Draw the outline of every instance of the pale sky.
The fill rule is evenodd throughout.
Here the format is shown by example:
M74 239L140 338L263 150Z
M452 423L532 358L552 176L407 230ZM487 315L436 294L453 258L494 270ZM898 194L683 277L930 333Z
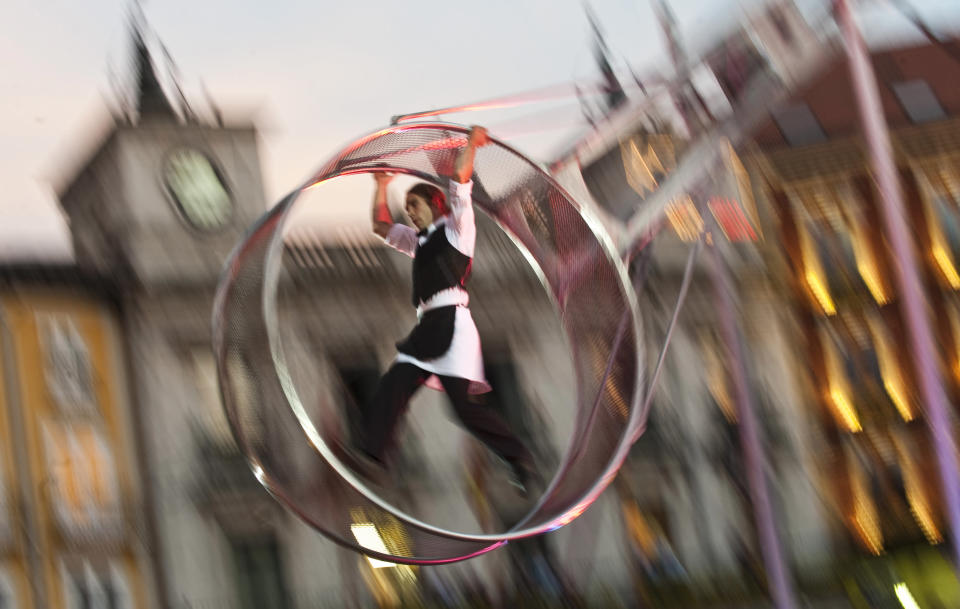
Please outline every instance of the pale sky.
M471 3L431 0L355 2L220 0L149 0L143 3L147 22L174 58L189 100L204 109L201 81L227 116L252 116L261 130L261 161L267 199L270 203L299 183L319 164L356 137L388 124L391 115L484 100L574 81L587 85L597 79L588 25L581 0L487 0ZM69 253L68 237L51 186L67 161L89 145L88 130L106 115L111 92L111 73L129 78L128 0L0 0L0 184L0 258L65 256ZM553 151L585 127L575 98L516 109L446 116L457 122L486 124L538 160L549 160ZM664 63L662 37L647 0L590 0L620 69L628 63L643 73ZM686 40L699 47L719 25L734 20L742 3L732 0L672 0ZM880 0L873 0L861 10L869 37L913 31L910 26ZM911 0L932 26L957 33L960 5L956 0ZM519 131L537 134L513 137Z

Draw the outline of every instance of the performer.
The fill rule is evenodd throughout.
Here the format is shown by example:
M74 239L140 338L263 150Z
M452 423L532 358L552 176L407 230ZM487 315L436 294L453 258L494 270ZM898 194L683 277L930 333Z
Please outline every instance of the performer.
M393 176L387 173L375 173L376 191L373 202L373 229L388 245L413 258L413 304L417 309L418 323L409 335L397 344L398 354L390 369L382 378L372 401L363 408L359 436L355 441L364 454L382 466L409 401L421 385L445 391L451 400L454 412L464 427L510 465L514 483L525 493L532 482L539 480L529 451L494 410L483 404L471 403L468 396L491 390L484 374L479 335L469 309L469 297L465 287L471 269L476 237L475 217L471 199L473 166L476 149L490 142L483 127L472 127L466 145L457 155L447 197L438 187L423 182L414 186L406 193L405 210L416 230L393 222L387 204L387 187Z

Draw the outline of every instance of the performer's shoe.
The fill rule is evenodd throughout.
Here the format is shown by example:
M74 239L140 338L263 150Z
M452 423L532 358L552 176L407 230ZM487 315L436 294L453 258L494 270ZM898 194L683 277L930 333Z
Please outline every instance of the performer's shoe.
M346 442L335 424L331 421L327 421L322 427L324 431L323 435L329 448L336 458L349 468L366 479L380 485L386 484L387 476L386 466L383 462L360 448L358 440L354 438Z
M356 447L345 444L336 438L332 438L328 444L335 456L346 466L367 480L380 485L385 485L388 477L386 465L380 460Z
M534 497L545 489L545 481L537 469L530 463L516 462L511 464L511 468L510 483L517 488L520 494L525 498Z

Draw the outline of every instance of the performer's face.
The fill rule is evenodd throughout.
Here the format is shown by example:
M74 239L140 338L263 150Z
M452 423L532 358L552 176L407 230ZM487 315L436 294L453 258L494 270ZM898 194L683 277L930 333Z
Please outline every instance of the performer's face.
M410 194L406 197L405 210L414 226L419 230L426 228L433 222L434 216L433 211L426 199L421 196L414 194Z

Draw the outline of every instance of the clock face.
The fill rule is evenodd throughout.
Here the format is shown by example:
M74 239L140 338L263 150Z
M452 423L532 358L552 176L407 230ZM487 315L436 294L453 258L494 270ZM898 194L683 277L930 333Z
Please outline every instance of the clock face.
M183 149L174 152L168 157L164 169L164 183L183 216L191 226L202 231L215 231L225 226L230 218L232 210L232 201L221 174L205 154L192 149Z

